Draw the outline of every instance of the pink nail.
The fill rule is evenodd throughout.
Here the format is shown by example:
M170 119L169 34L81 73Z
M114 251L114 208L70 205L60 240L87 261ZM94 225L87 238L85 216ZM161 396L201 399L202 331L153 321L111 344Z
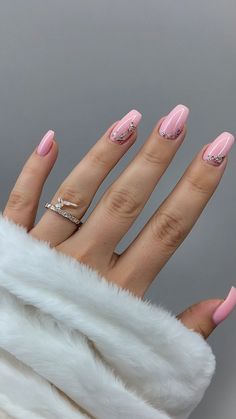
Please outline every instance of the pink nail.
M41 156L45 156L50 150L52 146L54 137L55 135L54 131L50 130L44 135L44 136L41 141L37 148L37 153Z
M159 134L165 138L170 139L176 139L182 131L187 120L189 113L189 109L185 105L179 104L168 114L162 123L159 130Z
M218 165L222 162L224 158L229 152L235 140L234 136L228 132L224 132L220 135L208 146L203 155L203 160L209 161L210 162L214 165Z
M214 313L212 318L215 324L217 325L221 322L227 318L234 308L236 304L236 288L232 286L228 295L222 304L218 307Z
M115 142L122 144L131 136L131 133L135 131L142 117L142 114L136 110L132 110L124 116L116 125L113 129L110 135L110 139Z

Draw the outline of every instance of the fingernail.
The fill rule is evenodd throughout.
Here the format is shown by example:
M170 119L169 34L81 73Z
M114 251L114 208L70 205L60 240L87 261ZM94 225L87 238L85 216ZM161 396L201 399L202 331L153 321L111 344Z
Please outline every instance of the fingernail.
M54 137L55 135L54 131L50 130L44 135L44 136L41 141L37 148L37 152L40 156L44 156L47 155L50 150L52 146Z
M159 134L165 138L168 139L175 139L179 136L183 129L188 117L189 113L189 109L185 105L179 104L168 114L162 123L159 130Z
M116 125L113 129L110 135L110 139L115 142L122 144L127 140L136 129L141 120L142 116L142 114L136 110L132 110L126 114Z
M221 322L227 318L234 308L236 304L236 289L235 287L231 287L230 291L223 303L221 303L214 313L212 318L214 323L217 325Z
M212 164L215 165L220 165L224 158L229 152L235 140L234 136L228 132L224 132L221 134L208 146L203 155L203 160L208 161Z

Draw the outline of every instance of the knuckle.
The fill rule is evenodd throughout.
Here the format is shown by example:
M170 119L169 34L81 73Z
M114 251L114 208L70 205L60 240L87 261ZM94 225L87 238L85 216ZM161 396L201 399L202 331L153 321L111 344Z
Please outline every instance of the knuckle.
M79 247L80 248L75 249L75 258L83 264L84 264L91 267L96 267L97 263L96 254L96 244L92 243L86 243ZM98 271L98 267L97 265L97 269Z
M206 179L205 181L202 176L196 174L192 175L188 174L190 175L187 175L186 179L190 186L191 190L192 190L203 195L208 195L210 190L210 186Z
M78 254L76 254L76 259L81 262L81 263L86 265L90 265L91 262L89 261L91 260L89 252L82 252Z
M165 212L160 212L152 219L151 224L152 233L155 240L162 243L164 247L170 250L176 249L183 240L186 234L184 227L183 221L179 218L177 216L171 215Z
M26 164L23 170L23 173L21 173L25 176L24 177L34 178L36 176L40 169L40 167L32 166L34 165L27 163L29 164Z
M109 162L106 157L106 155L103 151L103 153L96 151L90 151L89 156L90 162L92 165L101 167L107 169L109 166Z
M7 204L7 209L9 210L13 210L15 211L23 209L32 209L33 211L34 206L30 197L24 193L20 191L16 190L12 190L9 197Z
M157 166L164 165L168 164L169 159L165 158L164 156L157 152L152 152L146 149L145 149L141 152L141 156L145 163L150 164Z
M106 193L104 197L104 207L106 212L113 217L126 218L124 219L131 218L135 218L139 213L140 205L134 197L131 192L123 188L118 189L110 188Z
M81 194L81 192L75 188L72 187L68 185L61 185L57 193L57 196L59 196L63 197L63 199L73 203L77 203L78 204L80 208L86 208L88 207L90 203L90 199Z

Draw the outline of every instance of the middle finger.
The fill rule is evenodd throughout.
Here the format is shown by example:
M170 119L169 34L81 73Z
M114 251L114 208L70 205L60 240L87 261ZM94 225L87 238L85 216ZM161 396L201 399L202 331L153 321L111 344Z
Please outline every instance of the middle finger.
M123 236L128 230L138 215L141 211L162 175L167 168L184 138L186 133L185 124L190 110L185 105L177 105L166 118L160 120L143 146L131 163L105 193L103 197L77 234L76 232L67 242L63 244L63 251L73 254L83 260L89 257L90 263L95 263L96 267L102 268L102 265L106 266L111 258L116 246ZM88 239L92 237L92 242Z

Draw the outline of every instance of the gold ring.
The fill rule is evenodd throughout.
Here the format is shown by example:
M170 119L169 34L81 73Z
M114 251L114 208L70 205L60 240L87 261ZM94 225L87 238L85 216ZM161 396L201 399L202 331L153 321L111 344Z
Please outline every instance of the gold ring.
M78 207L78 204L73 203L68 201L62 200L64 199L60 197L59 196L57 200L58 202L56 204L48 203L45 204L45 207L55 212L79 226L82 225L82 222L76 217L67 211L62 209L65 206L69 206Z

